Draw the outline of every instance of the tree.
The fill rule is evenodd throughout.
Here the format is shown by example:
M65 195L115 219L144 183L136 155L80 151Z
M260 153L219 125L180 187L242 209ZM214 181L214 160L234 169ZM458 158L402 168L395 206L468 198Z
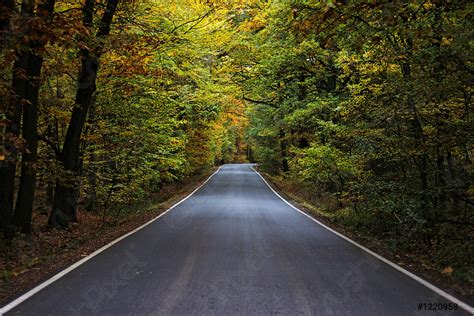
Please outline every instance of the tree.
M25 96L23 114L22 136L25 141L25 149L22 155L20 184L18 192L14 216L14 224L22 233L29 234L31 231L31 221L33 204L36 186L36 171L38 139L38 107L40 83L41 72L43 63L42 51L48 42L48 37L44 36L52 21L52 14L54 10L55 0L48 0L39 3L36 9L37 24L32 30L29 35L28 43L27 70L26 68L27 81L25 88Z
M38 96L39 86L38 80L41 72L42 62L38 52L47 42L38 40L37 27L32 25L34 21L45 23L54 9L54 1L42 2L35 11L35 1L24 0L21 6L21 22L25 24L26 29L19 43L19 50L16 54L16 60L13 65L12 94L9 105L6 110L7 127L5 133L6 137L4 146L8 155L0 168L0 178L4 185L2 189L0 201L1 214L3 214L4 233L7 238L11 238L14 230L13 224L17 224L22 232L29 233L32 204L35 188L35 175L34 164L36 160L37 143L36 130ZM21 184L18 196L17 210L13 219L13 202L17 155L16 151L19 149L19 141L20 125L22 112L24 112L23 127L23 135L26 142L26 151L23 155L22 173ZM7 2L6 7L10 6L10 10L14 11L13 2Z
M89 109L91 105L93 96L96 90L96 80L99 67L99 60L102 53L102 44L99 42L110 33L111 25L114 16L118 6L118 0L109 0L107 4L96 33L99 43L92 49L86 47L81 50L81 70L79 76L79 83L76 95L75 104L68 127L61 154L61 163L66 172L70 172L71 179L67 181L59 181L56 185L53 206L49 221L51 225L66 227L69 221L76 220L78 185L76 177L80 174L80 142L82 133ZM95 0L86 0L83 10L83 23L88 28L92 27Z
M13 67L12 92L8 99L2 97L3 116L4 116L2 124L3 130L2 141L3 145L2 152L2 159L0 162L0 183L3 183L0 187L0 211L2 227L2 231L6 239L12 239L14 232L13 223L14 183L16 168L16 151L20 120L21 116L21 106L20 101L24 90L25 80L20 77L24 76L26 65L26 52L18 52L18 57ZM14 11L14 1L3 1L2 4L2 34L2 47L7 44L6 39L10 31L8 27L10 23L10 19ZM2 54L6 53L2 48Z

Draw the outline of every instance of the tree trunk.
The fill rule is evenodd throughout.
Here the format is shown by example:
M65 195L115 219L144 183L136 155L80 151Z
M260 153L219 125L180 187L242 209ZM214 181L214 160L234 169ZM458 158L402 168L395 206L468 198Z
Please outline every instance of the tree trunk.
M76 220L77 212L78 186L79 182L77 179L80 169L80 139L92 98L96 88L95 80L98 69L98 60L94 57L90 57L90 51L82 51L83 58L82 67L79 82L79 87L76 94L76 105L73 111L67 131L62 152L61 161L63 168L72 174L68 174L71 178L56 184L53 206L53 210L50 219L50 223L54 226L67 227L69 220Z
M6 239L11 239L13 236L13 231L11 224L13 213L13 200L14 188L13 184L15 175L15 159L11 160L12 156L9 155L10 148L13 148L10 137L14 136L11 125L17 116L8 108L6 100L3 100L0 124L0 129L1 133L0 142L2 146L0 149L0 183L3 183L0 186L0 213L1 229ZM14 0L2 0L0 3L0 10L4 13L0 17L0 48L3 54L3 49L8 47L8 39L10 31L10 16L13 12L14 8Z
M91 190L87 194L85 200L85 204L84 206L87 211L91 212L95 210L97 197L96 191L97 187L97 176L95 170L88 170L87 176L88 178ZM91 127L83 132L87 135L94 132L94 125L96 109L96 101L94 96L89 110L88 121L88 126ZM97 162L97 155L92 151L90 158L91 163ZM84 152L86 149L88 143L84 142L82 151Z
M426 138L424 134L423 129L419 116L415 101L412 95L409 95L407 102L408 107L412 112L413 117L411 122L413 127L414 136L418 139L423 146L421 149L422 152L421 157L421 161L419 165L419 169L421 186L421 208L426 220L429 220L430 216L428 209L428 170L427 172L428 164L428 155L426 154L424 146L426 141ZM411 65L407 62L401 63L401 68L403 76L406 82L411 82ZM411 41L409 45L411 51Z
M287 145L286 134L282 127L281 129L280 127L279 136L280 143L281 159L282 159L281 162L282 171L285 172L289 171L288 158L288 150Z
M43 58L39 55L39 51L47 45L47 40L38 40L41 34L35 34L31 32L28 34L34 38L29 40L29 53L27 67L27 82L25 86L25 97L26 101L23 111L23 130L22 134L23 138L26 142L26 149L22 155L20 185L17 198L14 217L14 223L21 232L27 234L31 233L31 218L36 186L36 168L38 140L37 124L38 118L38 109L40 81ZM37 16L41 19L43 23L49 23L51 15L54 9L55 0L49 0L39 4L37 10Z
M37 137L38 103L39 86L40 84L39 80L42 64L42 58L31 53L28 61L29 81L26 86L26 98L29 103L24 106L23 113L23 129L22 133L23 137L26 142L26 149L22 155L20 183L16 204L14 218L14 224L23 233L28 235L31 231L31 224L32 210L36 185L36 172L37 150L38 141Z
M99 60L101 53L101 45L93 51L86 49L81 50L82 65L79 77L79 84L76 94L75 105L68 127L63 147L61 158L61 162L64 169L70 174L71 178L57 183L56 186L52 211L49 220L50 225L58 227L67 227L69 222L77 219L77 204L79 189L79 181L77 180L80 169L80 139L91 103L94 94L96 90L96 78L99 66ZM97 32L97 37L106 37L110 32L110 26L118 4L118 0L109 0ZM84 16L83 22L87 26L92 25L92 19L94 0L87 0L83 10Z
M14 194L18 144L19 146L19 138L21 119L22 104L25 98L26 76L26 71L28 59L28 53L23 49L19 54L13 66L12 90L12 94L5 112L5 118L6 122L3 149L4 158L0 162L0 216L3 233L6 239L10 239L14 237L13 216Z

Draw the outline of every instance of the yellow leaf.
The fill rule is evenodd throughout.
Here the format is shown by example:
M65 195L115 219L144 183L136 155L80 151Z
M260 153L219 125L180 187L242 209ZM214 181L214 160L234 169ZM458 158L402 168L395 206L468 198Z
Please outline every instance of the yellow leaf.
M453 271L453 268L450 266L449 266L445 268L440 272L444 275L451 275Z

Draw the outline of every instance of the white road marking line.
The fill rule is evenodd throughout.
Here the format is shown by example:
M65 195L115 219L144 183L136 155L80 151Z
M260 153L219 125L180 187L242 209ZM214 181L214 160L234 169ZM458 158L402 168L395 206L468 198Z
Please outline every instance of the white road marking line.
M421 284L428 288L437 294L452 302L457 304L461 308L474 315L474 308L462 301L425 280L412 273L387 259L365 247L356 242L319 221L308 214L302 211L290 203L281 196L276 192L259 172L252 167L250 167L266 184L271 190L277 196L288 205L295 210L299 212L323 227L333 233L342 238L348 242L356 246L385 263Z
M159 215L153 219L142 225L130 232L118 238L97 250L63 270L52 277L27 292L11 302L6 305L0 309L0 315L2 315L14 308L40 291L67 274L86 262L113 245L133 234L148 225L155 221L164 215L189 198L197 191L207 183L213 176L219 172L221 168L220 167L211 175L197 188L184 198Z

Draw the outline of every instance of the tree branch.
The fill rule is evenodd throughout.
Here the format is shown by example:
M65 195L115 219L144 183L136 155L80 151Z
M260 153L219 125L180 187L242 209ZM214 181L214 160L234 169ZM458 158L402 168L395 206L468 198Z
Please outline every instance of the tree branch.
M184 33L187 33L198 24L207 17L210 13L214 11L215 10L211 9L201 16L197 18L183 23L174 27L171 31L171 33L173 33L177 31L180 28L188 24L193 23L195 23Z
M245 95L243 95L242 98L243 100L258 104L266 105L274 108L278 109L278 106L276 104L272 103L273 99L272 101L268 101L256 100L245 97Z
M38 139L42 141L48 145L54 152L58 160L59 160L62 154L60 148L51 140L45 136L39 134L38 137Z

